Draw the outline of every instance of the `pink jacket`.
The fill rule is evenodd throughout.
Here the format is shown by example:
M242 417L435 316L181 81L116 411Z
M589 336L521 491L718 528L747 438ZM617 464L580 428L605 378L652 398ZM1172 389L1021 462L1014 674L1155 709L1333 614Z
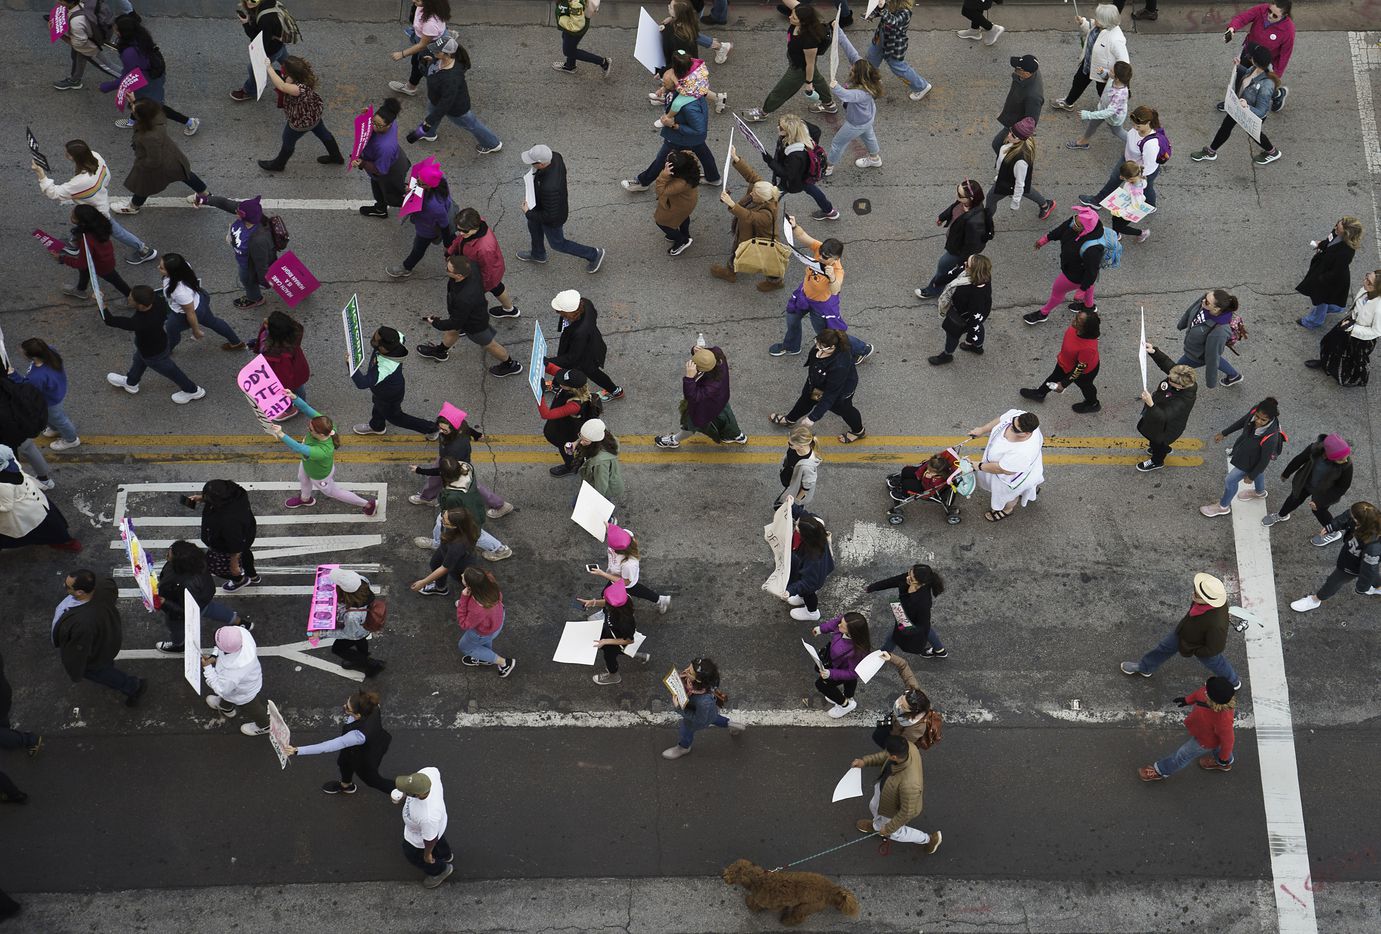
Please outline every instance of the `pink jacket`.
M501 598L493 607L486 608L476 601L468 594L462 594L457 606L457 621L461 630L473 630L481 636L491 635L500 629L504 620L504 610Z
M1291 58L1295 37L1295 24L1289 16L1276 23L1268 22L1269 4L1260 4L1244 11L1231 19L1229 25L1235 32L1239 32L1250 23L1251 27L1245 42L1262 46L1270 52L1276 74L1283 75Z

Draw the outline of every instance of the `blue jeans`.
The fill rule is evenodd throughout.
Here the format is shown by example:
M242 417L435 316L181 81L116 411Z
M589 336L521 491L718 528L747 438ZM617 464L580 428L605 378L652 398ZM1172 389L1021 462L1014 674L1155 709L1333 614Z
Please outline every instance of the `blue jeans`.
M1310 328L1320 328L1324 326L1328 315L1341 313L1346 309L1337 305L1325 303L1321 303L1313 306L1309 313L1301 319L1301 323Z
M922 77L903 59L885 59L886 64L893 74L905 81L914 92L925 91L931 85ZM866 57L875 67L881 68L884 61L881 46L870 43L867 48Z
M201 293L201 302L196 311L198 323L202 328L211 330L233 345L242 342L231 325L215 315L211 308L209 295ZM165 319L165 330L168 340L168 351L171 352L180 342L183 333L190 330L191 326L185 313L176 310Z
M794 353L799 352L801 346L802 326L802 319L808 317L816 335L826 329L825 320L816 312L812 310L807 313L792 312L789 307L785 314L786 322L786 329L782 344L787 351ZM856 359L865 355L871 347L868 343L858 338L851 332L846 332L852 354Z
M713 38L707 34L700 32L697 36L697 44L702 47L707 48L713 48Z
M69 442L76 440L78 436L75 426L66 414L61 402L47 406L47 418L48 426L59 433L62 440Z
M87 669L84 673L84 678L108 687L127 695L132 695L139 687L140 680L117 669L112 665L101 668Z
M529 211L526 216L531 243L531 252L534 259L541 260L547 258L544 242L549 243L553 250L582 258L588 262L598 258L598 249L565 238L563 225L549 226L543 224L536 209Z
M935 274L927 285L928 289L940 289L951 271L957 266L961 265L963 261L958 257L943 250L937 262Z
M500 141L498 137L477 117L472 110L461 116L451 116L447 119L471 133L482 147L486 149L492 149L498 145Z
M504 547L503 543L486 530L480 530L476 543L476 548L482 551L497 551ZM441 531L441 516L438 512L432 532L432 548L439 547Z
M252 272L247 264L237 264L239 280L246 293L246 297L251 301L257 302L262 299L262 284L257 276Z
M816 203L820 211L825 212L830 212L834 210L833 206L829 199L816 183L809 183L803 186L803 192L811 197Z
M503 629L502 623L491 635L480 635L474 630L468 630L464 631L458 643L458 647L462 654L470 656L484 664L495 664L498 657L492 647L493 641Z
M126 382L132 386L137 386L146 369L151 369L174 382L180 390L189 393L194 393L198 387L173 361L169 349L152 357L143 357L136 349L126 376Z
M1228 362L1226 356L1220 355L1218 359L1218 368L1220 373L1225 377L1230 378L1240 375L1236 369ZM1197 364L1187 355L1183 355L1176 363L1195 367L1195 368L1206 365L1202 363Z
M254 95L257 89L254 78L253 65L247 65L247 77L242 89L244 93ZM289 54L286 45L282 45L273 55L269 56L271 63L276 64L280 63ZM272 89L271 79L266 78L266 91Z
M668 157L673 151L688 149L696 154L704 170L706 179L716 183L720 181L720 171L713 153L703 140L697 144L686 146L675 145L663 139L661 147L648 167L635 178L640 185L648 186L652 185L665 166Z
M935 629L931 627L926 643L935 650L943 650L944 646ZM896 646L895 633L895 626L885 639L879 650L890 653Z
M687 749L691 748L694 735L697 730L689 721L683 718L679 726L679 738L678 745ZM730 723L729 719L721 714L717 714L710 725L727 729Z
M875 156L879 154L880 150L874 131L873 121L866 124L857 125L846 122L842 123L831 144L828 153L828 161L830 165L837 165L847 146L856 139L861 138L869 154Z
M1154 764L1155 769L1162 777L1167 777L1184 768L1191 762L1206 753L1212 752L1218 761L1217 748L1204 747L1195 739L1191 736L1185 743L1169 756L1158 760ZM1228 762L1235 762L1235 755Z
M284 163L291 157L299 140L308 133L317 137L326 148L328 153L339 153L338 144L332 133L325 127L324 119L318 121L316 125L307 130L296 130L285 122L282 133L282 141L280 149L275 161Z
M1247 478L1246 472L1233 466L1228 472L1226 479L1224 493L1219 505L1226 507L1230 505L1239 488L1241 481ZM1254 479L1254 487L1257 493L1266 493L1265 469ZM1242 441L1238 443L1250 443L1247 441Z
M579 44L586 33L573 34L562 31L562 53L565 57L565 69L574 70L577 61L583 61L603 67L606 61L603 57L590 53L579 48Z
M1178 653L1179 642L1177 633L1172 628L1157 645L1143 655L1137 664L1138 672L1152 673L1168 659ZM1239 680L1233 668L1222 653L1209 657L1193 656L1215 675L1226 678L1235 685Z
M113 218L109 218L111 225L111 232L112 238L140 253L144 252L147 248L146 244L135 235L122 226Z
M728 0L713 0L709 16L713 19L723 22L727 20L728 6Z

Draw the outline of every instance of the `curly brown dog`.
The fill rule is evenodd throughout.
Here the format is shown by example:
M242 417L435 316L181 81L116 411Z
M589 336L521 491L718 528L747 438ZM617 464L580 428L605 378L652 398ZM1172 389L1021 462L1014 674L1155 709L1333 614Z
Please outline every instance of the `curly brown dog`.
M780 909L780 922L787 925L799 924L816 912L832 906L847 916L856 917L860 914L860 907L853 893L839 886L821 874L809 872L772 872L741 858L723 870L722 877L729 885L742 885L747 891L745 899L748 908L754 911Z

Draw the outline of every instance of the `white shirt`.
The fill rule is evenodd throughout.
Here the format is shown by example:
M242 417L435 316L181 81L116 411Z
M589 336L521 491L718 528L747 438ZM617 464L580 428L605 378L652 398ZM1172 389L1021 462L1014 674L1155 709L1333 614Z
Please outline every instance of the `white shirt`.
M608 573L620 576L624 581L627 587L633 587L638 583L640 576L640 559L622 555L610 549L608 553L608 564L607 569Z
M447 825L447 816L439 770L434 767L426 767L418 771L431 779L431 788L425 800L408 796L403 805L404 838L407 843L418 848L424 848L427 840L436 840L445 832Z
M1160 142L1154 130L1143 139L1133 127L1124 141L1124 160L1136 162L1142 166L1144 177L1148 179L1161 167L1157 161L1160 150Z
M194 311L199 310L200 300L199 292L180 282L173 291L169 300L172 312L185 315L185 306L191 304ZM162 278L162 288L165 293L170 283L170 279Z

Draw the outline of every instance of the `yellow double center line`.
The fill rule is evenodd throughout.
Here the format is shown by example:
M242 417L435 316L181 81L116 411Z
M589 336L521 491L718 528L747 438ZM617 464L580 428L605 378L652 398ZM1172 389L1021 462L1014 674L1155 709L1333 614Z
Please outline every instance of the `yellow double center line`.
M298 456L278 441L265 435L84 435L81 447L69 453L53 454L55 461L71 463L296 463ZM657 449L649 435L620 437L620 460L627 464L677 463L708 464L779 464L786 442L785 435L760 435L744 445L718 445L699 435L673 450ZM820 453L829 463L894 465L919 463L928 456L965 439L961 436L872 435L845 446L831 434L819 438ZM1046 437L1044 461L1048 465L1131 466L1144 459L1147 442L1141 437ZM436 446L414 434L356 436L345 432L335 461L348 464L393 463L429 463L435 458ZM487 435L473 446L475 460L511 464L553 464L556 452L541 435ZM1202 455L1179 453L1166 457L1168 467L1195 467L1203 465ZM1178 452L1202 451L1204 444L1200 439L1183 438L1176 442ZM964 450L976 454L982 451L977 440Z

